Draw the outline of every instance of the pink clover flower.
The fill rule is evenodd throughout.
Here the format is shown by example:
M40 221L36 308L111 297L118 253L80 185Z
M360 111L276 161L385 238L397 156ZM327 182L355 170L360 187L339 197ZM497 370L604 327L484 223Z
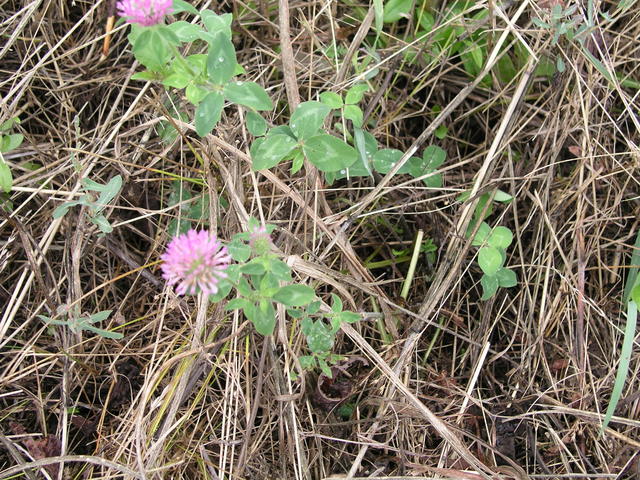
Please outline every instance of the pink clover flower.
M136 23L142 26L152 26L161 23L166 15L172 13L173 9L173 0L120 0L116 5L118 11L118 15L126 18L128 23Z
M200 291L206 295L212 295L218 292L219 280L227 278L226 270L231 261L227 248L221 244L214 234L205 230L199 231L191 229L187 233L177 236L168 244L166 252L160 257L164 261L162 265L163 277L170 285L176 285L176 293L180 295L189 294L193 295Z

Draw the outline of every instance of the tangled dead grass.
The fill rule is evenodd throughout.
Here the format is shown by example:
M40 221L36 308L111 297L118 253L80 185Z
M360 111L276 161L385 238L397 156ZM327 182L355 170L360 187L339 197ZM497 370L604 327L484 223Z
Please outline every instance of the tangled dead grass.
M620 306L625 271L638 227L638 90L604 77L572 42L554 48L549 34L531 24L530 17L549 2L476 2L491 8L490 27L499 34L506 29L537 57L560 54L568 68L551 79L535 75L533 60L508 83L470 80L456 60L414 65L400 61L409 41L402 23L389 27L365 108L379 143L404 150L424 148L439 124L446 125L444 187L436 192L402 176L348 180L330 187L314 174L290 176L286 167L258 173L250 170L249 138L237 109L229 108L214 134L199 140L186 122L174 142L160 142L160 127L171 101L158 87L129 80L135 69L123 26L115 29L108 57L101 59L103 31L110 6L104 1L2 1L1 118L20 115L24 144L6 156L16 181L0 220L1 255L0 460L3 478L19 473L29 478L348 478L638 478L640 386L637 344L620 405L608 430L598 433L619 358L623 319ZM243 230L250 214L278 226L275 242L301 282L314 286L320 294L339 293L349 308L369 314L341 336L335 350L349 359L333 383L310 374L291 380L303 348L296 325L281 319L274 339L259 337L243 319L216 305L200 311L192 299L177 298L161 281L157 260L168 239L167 225L181 210L166 203L175 179L209 202L209 225L223 239ZM269 121L280 125L292 105L325 90L339 91L358 80L349 62L342 66L321 52L333 41L356 55L374 18L369 6L337 2L281 2L223 2L214 9L234 13L237 54L249 77L265 85L278 106ZM474 208L454 201L461 191L485 192L497 187L512 194L513 203L498 208L491 221L510 227L516 237L507 262L518 272L519 284L482 303L478 269L464 234ZM631 7L597 32L591 50L608 68L627 79L638 81L639 8ZM107 212L115 232L101 239L79 209L52 221L53 208L78 194L82 177L105 182L120 173L126 186ZM108 326L125 334L121 341L45 327L37 314L52 315L59 306L74 306L87 313L113 309ZM392 249L409 248L417 230L423 230L438 247L436 263L421 262L407 301L398 298L407 265L395 262ZM193 348L191 330L199 315L206 315L206 345ZM615 11L613 2L594 2L601 11ZM368 260L381 260L383 267L368 269ZM338 407L330 395L349 400ZM444 107L436 119L430 107ZM288 24L291 37L279 35Z

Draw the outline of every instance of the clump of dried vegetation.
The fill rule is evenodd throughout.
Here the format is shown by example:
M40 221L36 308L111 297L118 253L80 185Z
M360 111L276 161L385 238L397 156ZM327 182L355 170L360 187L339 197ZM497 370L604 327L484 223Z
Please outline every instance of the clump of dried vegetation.
M123 26L115 27L107 56L102 56L105 23L112 7L108 1L6 1L0 10L0 119L19 116L23 145L4 155L15 177L12 192L3 195L0 222L0 352L0 476L19 475L29 478L244 478L248 479L397 478L638 478L640 442L640 363L636 344L621 401L605 433L599 430L612 390L624 326L622 290L638 226L638 103L640 8L636 5L622 11L618 2L594 0L596 11L612 13L612 22L598 20L585 50L617 76L607 78L578 44L562 36L555 45L552 33L531 22L564 0L509 2L473 1L473 9L488 9L486 28L497 36L503 32L533 54L511 80L470 78L457 55L429 63L404 57L411 41L412 19L385 23L373 67L380 69L361 105L379 144L402 150L436 144L447 152L442 189L427 189L421 181L401 175L351 178L329 185L312 168L291 176L286 164L268 172L253 172L248 152L251 140L238 109L229 108L212 134L200 139L185 121L174 139L161 138L172 99L160 87L129 79L136 70ZM195 299L176 297L160 277L158 259L169 239L168 224L187 211L169 202L176 180L208 204L203 222L223 239L245 229L249 215L278 226L273 240L301 283L311 285L325 298L335 291L352 311L366 312L361 322L343 329L334 350L345 357L331 379L311 372L293 380L303 348L298 324L282 316L274 338L260 337L242 317L218 304L210 306L205 346L195 347L189 342L197 310ZM342 92L359 79L347 55L359 57L375 34L374 8L367 3L288 0L210 3L194 0L193 6L234 13L234 41L247 78L265 85L277 106L268 122L284 124L294 104L326 91ZM518 273L518 284L483 302L474 248L464 234L474 206L456 201L462 191L491 192L497 187L513 196L511 204L496 204L489 223L508 226L515 235L507 263ZM76 199L86 177L104 184L118 174L123 177L123 190L104 212L115 230L103 237L79 206L55 221L51 214L62 202ZM45 324L36 315L53 315L62 307L85 315L114 310L101 327L124 334L122 340ZM409 249L419 229L438 247L434 255L421 257L406 300L399 297L407 266L393 250ZM565 70L546 77L535 72L535 59L562 57ZM450 2L423 2L440 19ZM438 124L449 129L442 140L432 136ZM325 54L333 44L341 49L337 59ZM434 125L436 104L443 113Z

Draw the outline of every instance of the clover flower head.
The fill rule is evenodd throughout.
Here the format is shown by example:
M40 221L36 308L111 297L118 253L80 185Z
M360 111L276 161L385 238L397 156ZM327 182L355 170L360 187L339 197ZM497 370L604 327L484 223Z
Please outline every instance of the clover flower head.
M120 0L116 5L118 11L118 15L126 18L128 23L136 23L142 26L152 26L161 23L166 15L172 13L173 0Z
M263 255L269 252L272 248L273 244L270 236L265 226L261 225L250 228L249 235L249 244L253 250L257 255Z
M170 242L165 253L160 257L164 262L162 266L163 278L171 285L177 285L176 293L180 295L189 294L196 294L199 290L206 295L217 294L219 280L227 278L226 270L230 263L231 258L226 247L221 244L214 234L205 230L199 231L191 229L186 233L176 237Z

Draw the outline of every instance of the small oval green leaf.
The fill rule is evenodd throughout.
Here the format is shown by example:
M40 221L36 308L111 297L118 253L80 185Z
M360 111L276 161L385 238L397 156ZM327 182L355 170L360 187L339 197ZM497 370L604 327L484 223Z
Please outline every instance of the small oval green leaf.
M198 106L195 113L195 124L196 132L201 138L211 132L220 119L224 101L222 94L218 92L212 92L205 96Z
M315 291L310 287L303 285L289 285L280 288L273 297L274 300L287 306L303 306L308 304L315 298Z
M502 256L500 252L497 248L490 246L485 246L480 249L478 255L478 262L481 268L485 274L490 276L494 276L503 264L503 260Z

